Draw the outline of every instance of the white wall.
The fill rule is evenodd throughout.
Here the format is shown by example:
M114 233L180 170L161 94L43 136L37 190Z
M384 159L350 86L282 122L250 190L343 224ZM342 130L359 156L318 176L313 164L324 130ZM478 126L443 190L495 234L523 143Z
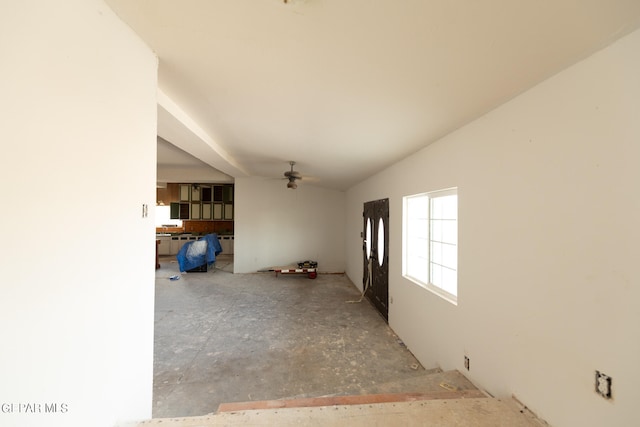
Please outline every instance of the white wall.
M156 147L156 57L100 0L26 0L5 2L0 7L0 108L2 143L0 178L2 185L2 206L0 220L3 230L0 312L1 343L0 360L0 426L111 426L120 420L150 418L152 401L154 262L154 225L152 208L148 218L142 219L142 204L154 207Z
M157 170L157 177L158 183L181 183L185 182L194 183L232 183L234 182L233 178L225 174L207 166L172 166L158 165Z
M554 426L640 425L637 403L640 399L640 330L640 274L637 267L640 252L640 30L548 80L487 115L347 191L347 272L354 283L361 283L361 215L363 201L390 197L390 295L393 299L389 312L390 325L424 364L463 371L463 355L470 356L469 378L498 397L514 395ZM402 196L454 186L459 188L459 303L456 307L401 277ZM594 392L595 369L612 376L614 399L608 402Z
M311 186L303 182L294 190L286 189L286 180L255 178L237 178L235 182L234 265L234 273L247 273L278 266L284 266L308 259L318 261L319 272L345 272L344 232L345 221L345 193Z

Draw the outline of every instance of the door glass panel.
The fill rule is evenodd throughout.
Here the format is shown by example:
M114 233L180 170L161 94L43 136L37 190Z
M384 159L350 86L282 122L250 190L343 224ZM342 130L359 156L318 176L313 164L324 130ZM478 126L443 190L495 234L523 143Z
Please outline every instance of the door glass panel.
M380 266L382 266L384 261L384 246L385 242L384 223L382 218L380 218L378 226L378 232L377 230L378 238L377 244L378 246L377 250L378 252L378 262Z
M366 256L367 260L369 260L371 255L371 246L372 248L371 240L372 226L372 222L370 218L367 219L366 228L365 244L366 250Z

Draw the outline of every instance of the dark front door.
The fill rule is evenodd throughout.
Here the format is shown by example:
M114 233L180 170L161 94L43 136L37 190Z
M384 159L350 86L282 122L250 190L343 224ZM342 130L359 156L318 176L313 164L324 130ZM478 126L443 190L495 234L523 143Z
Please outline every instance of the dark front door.
M388 229L389 209L389 199L384 199L364 203L363 259L364 263L363 286L368 289L365 294L386 320L388 318L388 249L389 233Z

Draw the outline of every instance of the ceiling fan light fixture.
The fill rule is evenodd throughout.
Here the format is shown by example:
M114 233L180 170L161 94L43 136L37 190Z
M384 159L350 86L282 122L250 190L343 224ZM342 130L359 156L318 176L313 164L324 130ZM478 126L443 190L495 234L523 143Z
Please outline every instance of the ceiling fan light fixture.
M288 180L287 188L292 189L296 189L297 185L295 181L302 178L301 174L297 171L294 171L293 168L296 163L293 161L288 162L291 166L291 170L289 171L284 172L284 175Z

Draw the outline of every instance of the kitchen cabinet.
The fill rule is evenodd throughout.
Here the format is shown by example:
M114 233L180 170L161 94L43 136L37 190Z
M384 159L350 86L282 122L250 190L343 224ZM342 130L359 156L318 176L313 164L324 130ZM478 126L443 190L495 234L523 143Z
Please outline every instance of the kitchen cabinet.
M227 203L225 203L224 206L224 214L223 218L226 220L233 220L233 204Z
M216 202L222 202L223 200L223 186L221 185L214 185L213 188L213 201Z
M212 192L212 187L208 185L201 185L201 220L209 220L213 219Z
M205 220L209 220L213 219L212 214L212 203L207 203L203 202L201 208L202 218L200 219Z
M170 219L193 220L233 220L234 216L234 184L194 184L174 184L174 190L179 200L170 203L171 209Z
M191 185L187 184L180 184L179 187L179 198L180 202L186 202L190 201L190 192Z
M170 204L170 219L190 219L190 203L175 202Z
M179 236L173 236L172 238L171 236L170 251L170 255L177 255L178 252L180 248L180 240Z
M160 236L155 238L157 239L155 240L159 240L160 242L158 246L158 254L161 255L170 255L171 237L169 236Z
M212 190L211 186L210 186L205 185L201 186L201 193L202 197L201 198L203 203L210 202L212 202Z
M213 206L213 219L216 220L222 220L223 218L223 204L221 203L214 203Z
M201 189L200 185L195 184L191 184L191 199L189 199L193 202L197 202L201 200Z
M232 204L233 202L233 195L234 187L231 185L224 185L223 188L223 202L226 204Z
M198 239L188 234L183 234L181 235L176 235L171 237L170 251L170 255L177 255L182 246L187 243L191 239Z
M191 214L190 218L194 220L198 220L201 219L201 203L193 203L192 201L191 206Z
M218 238L222 251L223 254L233 254L234 252L234 236L224 235L220 236L218 236Z

